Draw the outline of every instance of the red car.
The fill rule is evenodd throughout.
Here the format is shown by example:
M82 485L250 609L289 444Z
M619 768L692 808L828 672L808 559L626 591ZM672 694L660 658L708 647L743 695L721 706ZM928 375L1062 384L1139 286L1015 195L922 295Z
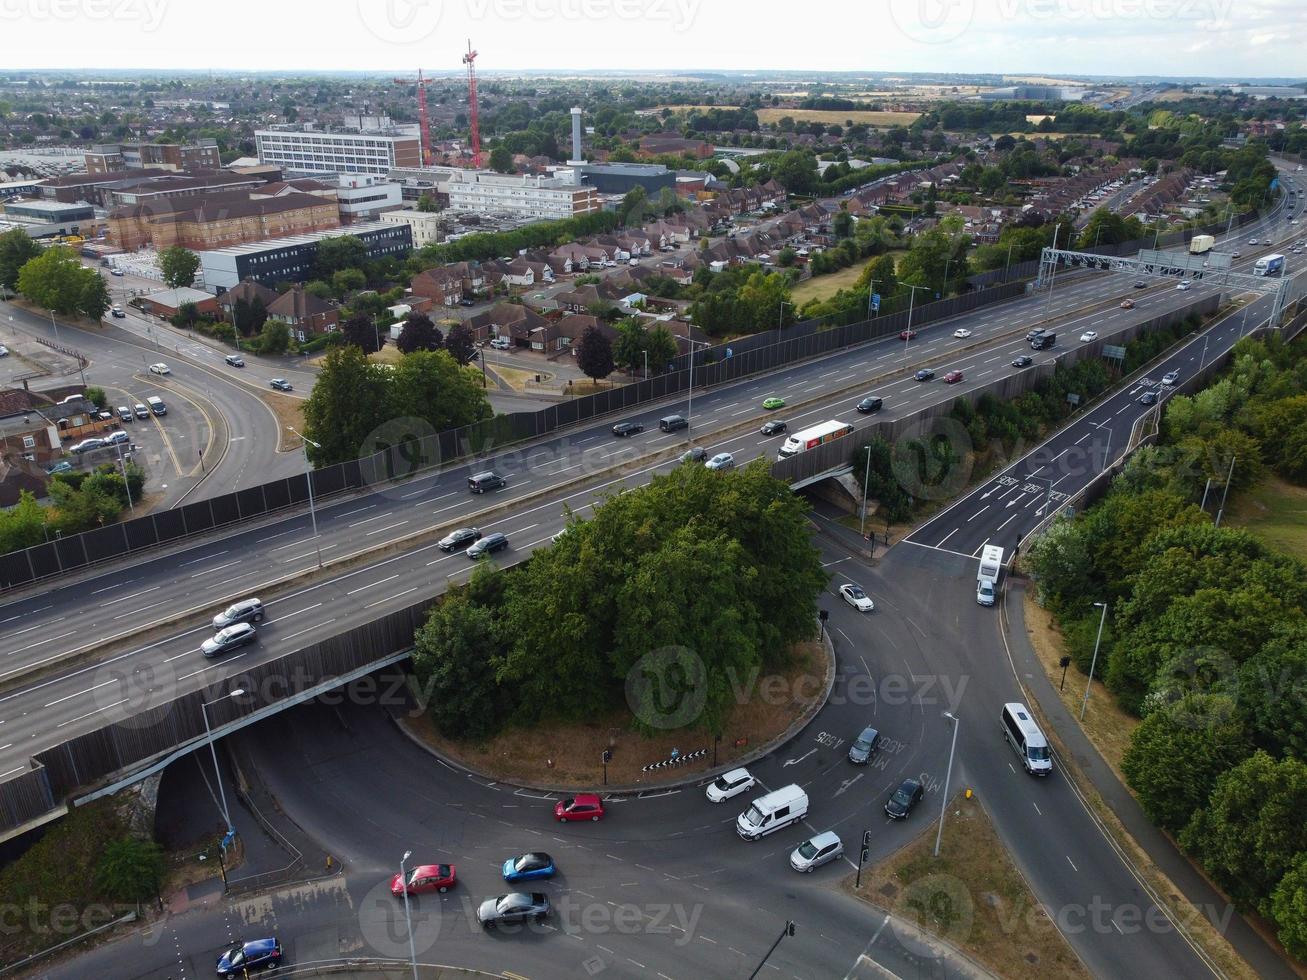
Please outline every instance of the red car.
M576 796L564 799L556 803L554 810L555 817L561 822L585 820L598 821L604 814L604 809L600 796L593 794L577 794Z
M438 864L415 866L408 874L407 890L403 884L398 873L391 878L390 889L393 895L402 896L406 889L409 895L435 891L443 893L456 883L456 874L454 865Z
M945 384L951 384L961 382L963 379L963 372L955 370L948 372L944 377Z
M899 338L906 341L915 338L917 334L916 330L905 329L899 333Z

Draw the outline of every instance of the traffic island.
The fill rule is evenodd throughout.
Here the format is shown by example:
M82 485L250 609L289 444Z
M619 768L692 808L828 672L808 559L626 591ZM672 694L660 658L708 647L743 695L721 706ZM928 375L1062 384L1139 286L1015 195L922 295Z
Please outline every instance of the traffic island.
M1091 976L1014 864L978 798L961 793L949 805L938 858L933 855L938 821L931 822L912 843L879 863L862 868L860 887L853 873L842 882L843 890L909 924L906 928L892 922L899 941L910 950L925 945L917 935L918 930L1006 980L1087 980ZM940 955L923 949L923 955ZM850 845L857 847L856 835Z

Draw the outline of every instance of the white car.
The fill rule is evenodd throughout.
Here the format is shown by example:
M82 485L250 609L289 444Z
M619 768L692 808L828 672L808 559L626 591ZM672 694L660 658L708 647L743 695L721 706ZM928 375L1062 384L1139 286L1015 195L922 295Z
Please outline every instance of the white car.
M166 375L170 374L170 370L167 364L162 362L149 365L149 372L158 375Z
M972 335L972 331L966 328L959 328L954 331L953 335L955 338L962 339L968 338Z
M707 799L714 803L720 803L746 792L755 786L757 780L744 768L737 768L723 774L709 784L706 790Z
M8 348L0 343L0 357L8 356L9 352Z
M846 583L839 588L839 593L844 600L860 612L870 612L874 610L873 600L867 595L863 589L853 583Z
M1164 375L1162 379L1162 385L1174 386L1179 377L1179 371L1171 371Z
M1098 336L1096 332L1097 331L1089 330L1082 333L1079 338L1081 342L1090 342L1096 340Z
M1250 238L1247 244L1255 246L1259 243L1258 239L1254 238Z
M1182 282L1176 285L1176 291L1187 291L1191 289L1191 282Z
M705 467L711 470L721 470L733 468L735 464L732 454L728 453L718 453L704 463Z

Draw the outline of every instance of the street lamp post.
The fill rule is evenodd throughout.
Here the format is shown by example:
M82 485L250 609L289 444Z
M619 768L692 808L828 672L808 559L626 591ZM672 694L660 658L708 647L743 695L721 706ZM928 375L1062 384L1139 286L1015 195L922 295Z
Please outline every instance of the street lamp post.
M867 461L864 479L861 518L861 528L860 532L865 539L866 535L865 529L866 521L869 476L872 448L869 444L866 448L867 454Z
M56 342L60 342L59 334L54 310L50 309L49 311L54 335Z
M123 477L129 505L129 514L134 517L134 505L122 450L122 443L115 443L121 472Z
M942 714L954 722L948 766L946 770L946 778L941 803L941 811L934 850L934 856L939 857L944 821L948 799L948 793L957 737L960 726L960 720L949 711Z
M784 320L784 309L788 306L793 308L793 304L782 300L780 303L778 314L778 331L783 330Z
M225 695L207 702L202 702L202 713L218 786L223 817L226 823L228 834L235 832L229 813L221 772L219 765L212 731L207 714L207 706L232 697L239 697L246 692L242 689L238 688Z
M1009 280L1009 273L1011 256L1015 240L1013 240L1009 245L1005 262L1004 271L1004 283L1006 284Z
M928 287L905 284L910 290L910 299L907 326L904 332L905 347L903 357L906 362L908 352L908 347L912 334L912 320L914 307L915 293L918 289L926 290Z
M1091 661L1091 666L1085 693L1083 699L1079 719L1083 721L1092 686L1092 682L1102 634L1108 607L1107 602L1095 602L1093 605L1102 609L1095 645Z
M323 565L320 542L316 520L315 505L312 484L312 469L307 454L307 445L312 445L316 448L322 448L319 444L300 433L291 426L287 426L287 429L299 437L302 441L306 466L306 480L313 533L317 555L318 568L322 569Z
M411 851L406 851L400 862L400 879L403 897L410 951L410 955L413 980L418 980L418 976L411 918L409 904L405 863L411 856Z
M685 339L690 348L689 355L689 381L687 403L686 425L687 439L691 438L690 433L690 426L692 419L692 406L694 373L693 358L696 343L706 346L712 346L707 342L698 342L688 336L688 330Z

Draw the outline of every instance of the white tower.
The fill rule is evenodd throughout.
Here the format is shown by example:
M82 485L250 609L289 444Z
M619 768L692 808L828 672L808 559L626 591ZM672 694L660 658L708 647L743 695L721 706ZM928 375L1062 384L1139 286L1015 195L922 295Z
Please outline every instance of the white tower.
M586 162L582 153L582 128L581 119L583 110L579 107L574 107L570 109L572 129L572 155L568 161L569 165L581 165Z

